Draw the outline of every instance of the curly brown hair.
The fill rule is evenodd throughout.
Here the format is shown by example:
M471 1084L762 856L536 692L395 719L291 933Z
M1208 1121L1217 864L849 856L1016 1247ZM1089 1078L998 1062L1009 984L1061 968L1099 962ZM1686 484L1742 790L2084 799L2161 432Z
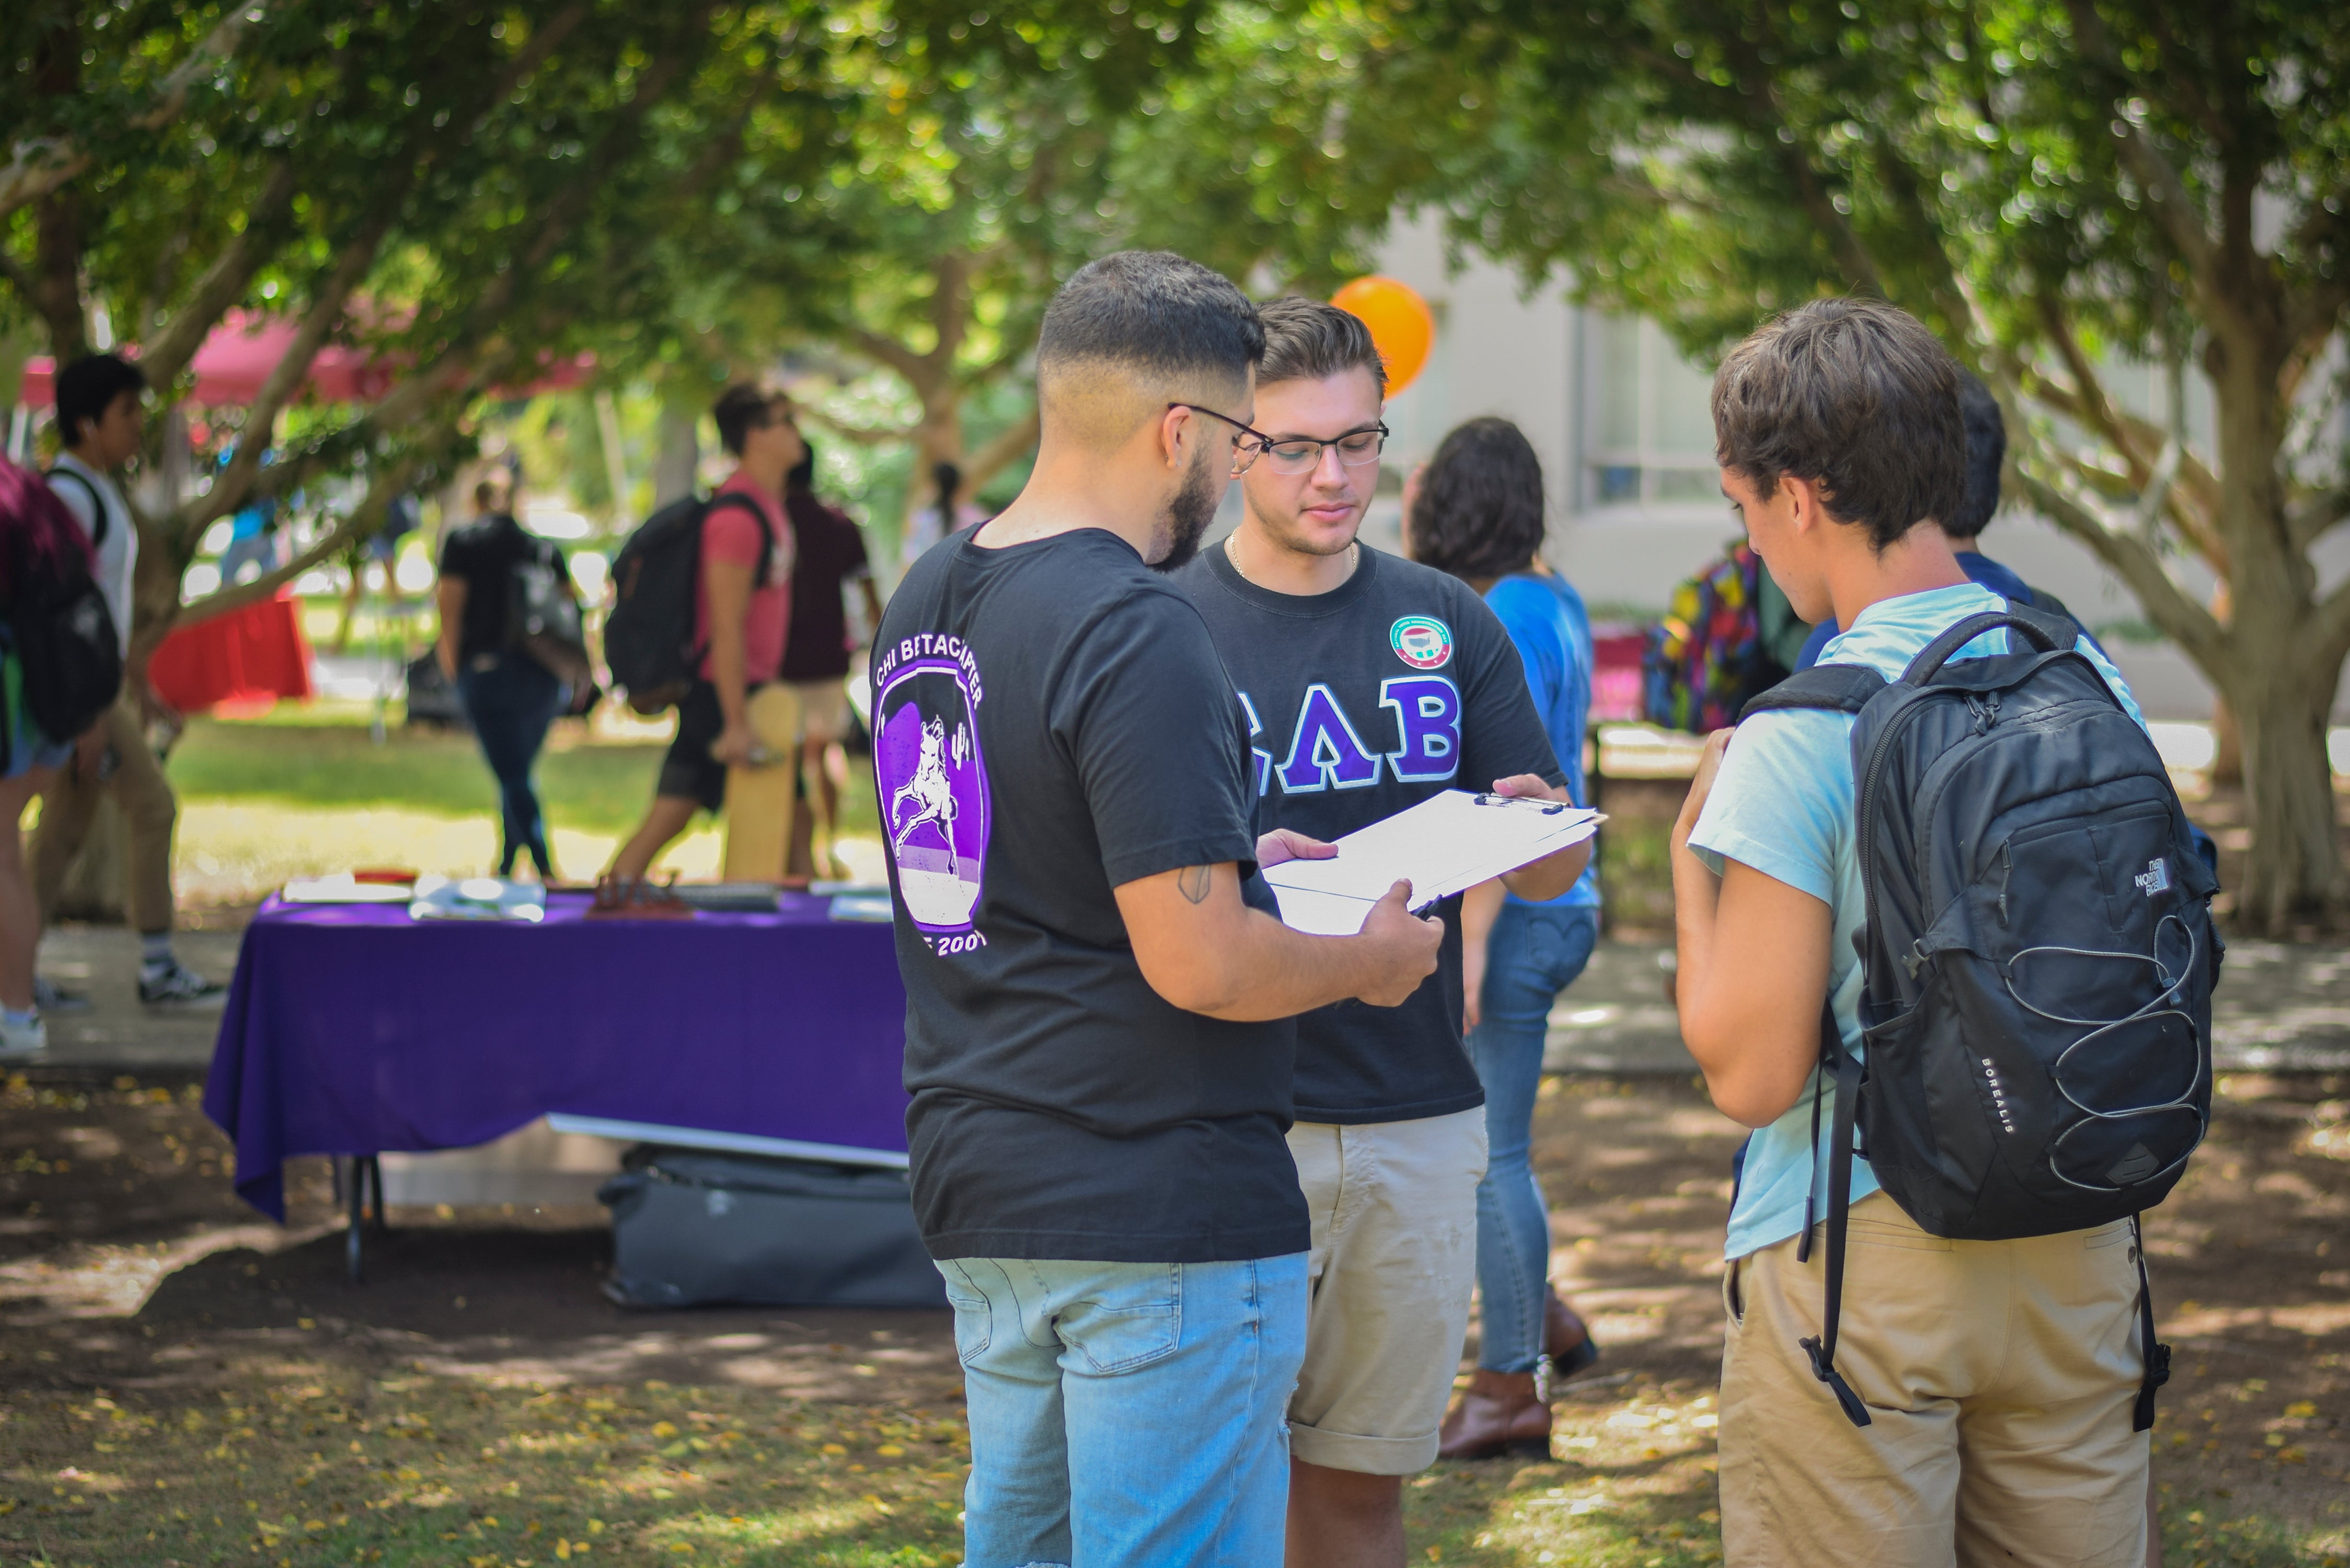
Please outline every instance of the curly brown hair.
M1406 524L1412 558L1465 580L1489 579L1523 569L1532 563L1544 540L1544 492L1541 462L1523 433L1510 421L1488 416L1470 420L1449 431L1428 465Z

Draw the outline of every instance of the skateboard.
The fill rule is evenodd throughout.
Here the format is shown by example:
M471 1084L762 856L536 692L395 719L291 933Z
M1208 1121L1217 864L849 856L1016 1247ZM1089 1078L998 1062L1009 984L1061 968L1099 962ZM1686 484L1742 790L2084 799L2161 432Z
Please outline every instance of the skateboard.
M722 875L726 881L779 883L785 876L794 817L801 704L793 689L777 682L763 688L750 696L745 713L758 747L753 764L729 766L724 798L724 844Z

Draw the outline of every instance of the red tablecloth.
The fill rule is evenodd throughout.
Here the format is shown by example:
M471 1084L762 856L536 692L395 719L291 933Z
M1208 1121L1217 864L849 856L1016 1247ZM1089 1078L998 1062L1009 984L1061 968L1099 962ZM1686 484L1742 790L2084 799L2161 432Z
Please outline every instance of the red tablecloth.
M160 647L150 665L150 680L165 701L182 711L201 711L224 704L265 708L280 698L306 699L313 695L309 650L300 625L299 606L287 589L278 596L172 631Z

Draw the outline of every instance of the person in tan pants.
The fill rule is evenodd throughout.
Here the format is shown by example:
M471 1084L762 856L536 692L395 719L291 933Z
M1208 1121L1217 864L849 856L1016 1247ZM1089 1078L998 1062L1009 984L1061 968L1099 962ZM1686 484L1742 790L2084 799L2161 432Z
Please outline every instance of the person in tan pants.
M176 798L143 733L148 711L169 712L147 686L144 667L130 662L131 587L139 547L135 523L111 476L140 450L144 381L137 368L112 355L95 355L66 367L57 381L57 419L66 449L48 476L51 488L93 539L99 588L106 598L125 653L124 689L104 717L77 742L74 754L42 797L41 815L29 849L32 878L44 929L50 924L67 872L88 837L102 792L111 789L125 821L129 867L128 915L141 941L139 997L151 1006L218 1003L225 988L180 965L171 947L176 910L170 873ZM85 1002L45 981L36 981L36 998L43 1012L70 1011Z

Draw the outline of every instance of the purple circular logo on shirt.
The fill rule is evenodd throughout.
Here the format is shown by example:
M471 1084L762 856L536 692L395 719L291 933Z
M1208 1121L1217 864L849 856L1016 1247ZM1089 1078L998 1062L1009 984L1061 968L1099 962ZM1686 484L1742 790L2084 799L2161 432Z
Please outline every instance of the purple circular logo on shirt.
M900 898L919 929L935 934L969 931L981 890L991 817L989 787L974 721L981 692L975 660L960 639L927 635L901 642L882 659L876 706L875 762L882 823L898 871Z

